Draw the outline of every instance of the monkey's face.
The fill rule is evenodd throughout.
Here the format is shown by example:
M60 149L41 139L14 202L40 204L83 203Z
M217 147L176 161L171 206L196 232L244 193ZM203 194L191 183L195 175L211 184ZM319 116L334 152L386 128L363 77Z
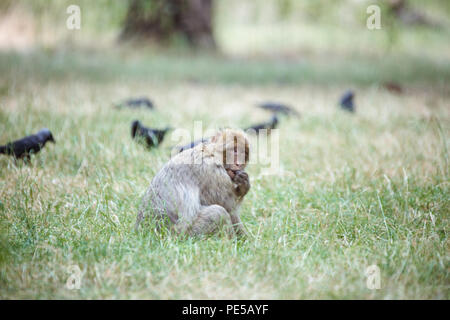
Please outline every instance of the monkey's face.
M249 160L249 143L247 138L243 132L239 130L234 130L228 129L221 132L214 137L213 136L212 142L216 144L216 150L221 153L222 161L224 167L227 171L231 178L233 178L235 172L239 170L244 170Z

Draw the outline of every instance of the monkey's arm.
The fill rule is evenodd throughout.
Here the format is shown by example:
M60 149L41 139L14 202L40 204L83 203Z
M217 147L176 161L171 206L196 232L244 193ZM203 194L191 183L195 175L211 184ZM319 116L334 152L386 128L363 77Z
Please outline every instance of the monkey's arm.
M244 171L236 171L235 177L233 178L233 182L237 185L234 191L237 197L238 197L237 201L238 201L237 205L234 211L230 213L231 221L237 235L240 236L244 236L248 235L238 214L238 208L243 198L248 192L250 188L249 175Z

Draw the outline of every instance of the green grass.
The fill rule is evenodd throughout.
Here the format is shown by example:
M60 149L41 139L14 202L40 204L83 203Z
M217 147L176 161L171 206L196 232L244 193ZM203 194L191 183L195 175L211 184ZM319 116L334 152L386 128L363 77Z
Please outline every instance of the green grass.
M388 80L413 85L437 85L444 88L450 79L450 64L448 59L437 60L411 55L397 54L371 57L359 54L354 54L328 57L326 54L293 60L262 58L249 59L241 58L227 58L212 55L187 53L182 51L156 53L145 49L138 56L129 54L126 49L108 48L103 49L109 52L107 56L102 50L86 50L74 55L65 50L53 50L47 51L37 50L20 56L13 52L0 52L0 58L3 62L0 66L0 72L6 76L6 81L26 81L24 78L37 77L36 81L49 81L57 79L72 80L80 79L94 82L137 81L189 81L199 83L262 85L277 83L281 85L305 84L332 85L357 83L361 85L379 84Z
M48 145L28 164L0 156L0 299L53 299L125 299L129 298L172 299L184 298L269 299L449 299L449 160L450 108L448 45L445 31L408 30L396 48L386 51L383 34L377 35L372 47L365 47L371 40L356 28L352 38L338 30L315 27L304 33L291 32L293 41L276 40L284 45L280 53L264 40L277 38L278 31L264 37L265 26L250 30L246 27L218 28L218 36L225 55L111 45L87 46L69 42L53 46L38 46L22 51L0 51L0 144L47 127L52 130L57 143ZM245 241L216 236L205 239L178 239L167 235L159 236L147 229L137 234L133 231L138 205L153 176L169 158L173 142L170 135L159 148L148 151L130 139L130 121L139 119L148 126L192 129L194 120L203 120L203 127L244 126L268 118L268 114L253 106L263 100L281 100L296 107L302 117L280 120L280 175L261 176L262 164L251 164L248 169L252 187L241 208L241 217L251 236ZM157 110L115 110L112 104L126 97L148 95L155 101ZM337 108L338 97L349 87L356 91L357 112L352 116ZM381 290L371 290L366 287L365 269L374 263L381 269ZM82 270L81 290L68 290L65 285L74 264ZM404 94L392 94L380 85L385 81L398 81L404 88ZM344 39L348 42L331 43L328 38ZM356 51L347 45L355 40Z
M35 64L23 57L9 55L13 62L0 67L10 72L2 94L0 141L14 139L47 126L53 131L57 143L48 145L28 166L5 157L0 157L0 235L0 297L5 298L342 298L427 298L448 299L448 256L449 189L448 141L449 131L448 92L437 87L409 86L405 95L394 95L375 85L356 84L358 111L354 117L337 110L336 100L345 88L341 85L256 83L246 86L239 82L192 82L183 78L158 81L129 73L127 82L91 77L77 69L58 69L59 62L42 54ZM140 199L154 174L169 157L170 137L160 148L148 152L129 137L130 122L137 117L147 125L191 128L193 120L204 120L204 126L225 124L243 126L266 118L267 114L254 108L252 104L265 99L278 99L294 104L302 114L302 119L283 119L281 123L280 159L283 170L292 174L265 177L259 175L262 165L250 165L252 188L242 206L242 219L252 236L246 242L221 238L180 240L167 236L160 238L149 231L135 234L133 228ZM148 94L156 101L158 112L114 110L110 103L135 94ZM381 269L382 289L367 290L365 268L376 263ZM81 289L70 291L65 286L70 265L78 265L83 273ZM51 67L43 72L40 58ZM223 80L220 68L212 77ZM270 65L261 72L271 73ZM131 72L126 64L123 73Z

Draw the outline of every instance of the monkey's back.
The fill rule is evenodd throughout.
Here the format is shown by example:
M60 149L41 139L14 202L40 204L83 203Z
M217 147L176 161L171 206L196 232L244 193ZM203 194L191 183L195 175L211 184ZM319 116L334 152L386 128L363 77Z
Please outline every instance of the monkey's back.
M230 212L236 207L236 198L233 192L233 183L222 165L215 163L213 156L205 156L198 158L202 145L186 150L175 156L159 170L152 180L151 184L144 197L139 214L144 215L150 214L160 217L168 216L172 222L176 222L180 216L181 211L184 219L190 220L194 218L202 206L207 206L215 204L220 205Z

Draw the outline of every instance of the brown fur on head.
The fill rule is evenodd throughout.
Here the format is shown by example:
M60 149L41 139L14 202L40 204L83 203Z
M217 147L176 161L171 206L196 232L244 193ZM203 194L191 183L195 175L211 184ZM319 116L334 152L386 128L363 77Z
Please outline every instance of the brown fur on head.
M248 163L249 159L249 142L247 136L242 130L230 129L224 129L211 138L211 142L214 154L219 163L221 163L227 171L231 178L233 178L236 171L244 170Z

